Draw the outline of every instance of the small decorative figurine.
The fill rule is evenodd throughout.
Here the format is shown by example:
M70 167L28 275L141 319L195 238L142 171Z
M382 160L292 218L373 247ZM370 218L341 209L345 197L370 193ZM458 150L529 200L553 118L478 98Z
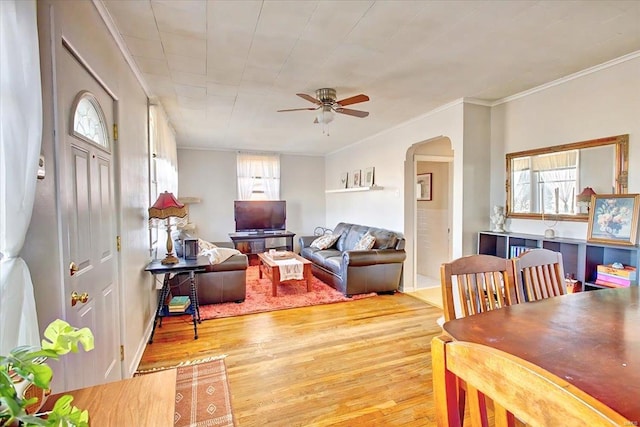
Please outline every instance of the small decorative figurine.
M492 231L497 232L505 232L504 225L505 221L504 208L503 206L495 205L493 209L493 214L490 218L494 226Z

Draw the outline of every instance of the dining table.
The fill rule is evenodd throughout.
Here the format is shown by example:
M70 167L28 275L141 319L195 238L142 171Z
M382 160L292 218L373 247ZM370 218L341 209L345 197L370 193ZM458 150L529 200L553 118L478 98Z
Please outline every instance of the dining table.
M625 288L602 289L569 294L505 307L445 322L443 326L444 332L455 340L477 343L498 349L528 361L556 375L595 398L631 421L632 425L640 425L640 293L638 285Z

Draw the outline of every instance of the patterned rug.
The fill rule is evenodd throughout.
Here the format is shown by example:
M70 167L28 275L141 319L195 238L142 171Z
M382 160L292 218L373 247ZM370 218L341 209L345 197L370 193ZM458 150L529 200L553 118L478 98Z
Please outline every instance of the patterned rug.
M235 425L233 417L228 380L223 355L199 360L184 362L177 365L136 372L135 376L147 374L166 369L177 369L176 388L176 398L174 418L174 427L197 427L212 426L231 427Z
M269 278L259 279L259 271L258 266L249 266L247 270L247 293L245 301L241 303L232 302L228 303L204 305L200 306L200 315L203 320L278 310L316 305L351 301L376 296L376 293L354 295L351 299L347 297L314 276L312 280L312 292L306 292L306 281L290 281L279 284L276 297L272 297L272 284Z

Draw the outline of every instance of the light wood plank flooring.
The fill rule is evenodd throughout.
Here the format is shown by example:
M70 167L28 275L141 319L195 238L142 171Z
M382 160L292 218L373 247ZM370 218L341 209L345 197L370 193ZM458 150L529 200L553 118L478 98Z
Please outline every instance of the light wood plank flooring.
M147 345L139 368L143 369L174 364L179 361L225 354L235 418L238 426L435 426L432 393L430 340L442 331L435 320L443 314L441 310L408 295L395 294L342 303L204 321L199 326L199 340L193 340L193 328L188 317L165 318L162 328L157 329L153 344Z

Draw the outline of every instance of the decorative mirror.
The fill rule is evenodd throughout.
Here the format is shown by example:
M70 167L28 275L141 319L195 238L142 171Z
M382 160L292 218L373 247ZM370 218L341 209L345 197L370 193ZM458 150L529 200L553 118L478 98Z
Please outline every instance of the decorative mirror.
M591 194L627 194L628 164L628 134L506 154L506 170L507 216L514 218L541 219L551 217L555 220L587 221Z

